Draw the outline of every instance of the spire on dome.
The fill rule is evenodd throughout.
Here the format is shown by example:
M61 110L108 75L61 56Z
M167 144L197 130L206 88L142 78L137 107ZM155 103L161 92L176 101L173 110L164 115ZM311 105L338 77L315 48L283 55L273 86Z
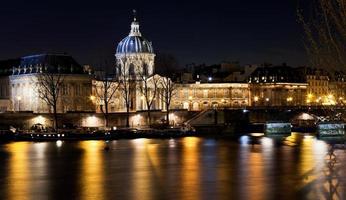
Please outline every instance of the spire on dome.
M133 13L134 21L138 20L136 19L137 17L137 12L134 8L133 11Z
M131 24L131 30L129 36L141 36L141 34L139 30L139 24L137 20L137 12L134 8L133 13L134 18L132 23Z

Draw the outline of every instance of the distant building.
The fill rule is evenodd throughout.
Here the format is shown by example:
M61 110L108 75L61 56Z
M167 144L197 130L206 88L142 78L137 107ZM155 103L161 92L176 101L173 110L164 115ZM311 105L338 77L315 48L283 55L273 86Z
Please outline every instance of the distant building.
M346 73L341 71L337 71L332 74L331 79L329 85L329 89L333 98L334 98L336 104L342 105L346 105Z
M206 109L215 108L228 108L232 107L236 108L245 107L249 105L249 99L250 95L249 90L249 84L237 83L194 83L192 84L178 84L176 94L173 99L172 108L179 109L185 109L197 111Z
M307 101L306 103L311 105L315 104L319 105L326 104L326 97L330 94L329 87L330 76L328 72L324 70L318 69L306 68L306 73L305 71L306 79L306 80L308 84L307 97Z
M280 66L259 67L248 77L248 81L250 86L251 99L250 101L252 106L290 106L305 105L306 97L306 93L308 85L304 79L304 75L298 74L294 68L284 65Z

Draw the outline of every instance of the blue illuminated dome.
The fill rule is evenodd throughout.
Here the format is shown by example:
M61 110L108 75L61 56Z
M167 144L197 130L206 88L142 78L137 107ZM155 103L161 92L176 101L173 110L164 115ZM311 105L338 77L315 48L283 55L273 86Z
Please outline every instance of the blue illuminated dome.
M151 43L151 42L140 36L128 36L122 40L118 45L117 48L116 53L153 53L153 49Z
M129 36L125 37L118 45L116 51L117 54L134 53L154 53L153 48L151 42L147 40L143 37L142 36L139 30L139 24L136 20L136 18L134 18L134 20L131 25L131 30Z

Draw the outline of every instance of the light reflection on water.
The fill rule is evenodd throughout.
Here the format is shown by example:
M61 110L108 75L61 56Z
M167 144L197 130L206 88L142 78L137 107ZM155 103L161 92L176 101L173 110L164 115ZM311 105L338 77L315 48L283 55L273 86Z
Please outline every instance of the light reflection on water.
M14 199L12 200L21 199L29 199L28 194L30 194L30 189L31 181L30 174L28 169L29 165L28 159L25 154L29 149L30 145L31 144L20 142L19 143L15 143L9 146L7 150L11 153L9 162L8 173L8 179L7 177L8 184L6 190L8 194L9 199Z
M182 165L180 173L181 175L181 179L179 182L181 183L181 187L186 189L182 191L181 198L184 199L199 199L201 198L200 193L200 185L199 178L201 165L198 165L200 157L199 156L199 145L200 139L195 137L186 137L188 138L183 138L182 143L183 144L182 149Z
M104 195L105 183L104 176L103 153L100 149L104 148L104 144L100 142L96 141L83 141L78 144L80 149L83 151L83 155L81 159L80 172L81 199L100 199L100 200L104 199Z
M160 140L144 139L111 141L107 143L103 141L63 142L58 145L54 142L40 143L21 142L4 144L0 145L0 199L45 199L49 198L56 199L165 199L237 199L346 199L345 188L346 154L344 149L335 149L330 145L313 137L305 137L294 134L278 145L277 140L263 137L252 143L250 137L244 136L237 141L220 140L189 137L178 139ZM110 147L108 151L104 150L106 145Z

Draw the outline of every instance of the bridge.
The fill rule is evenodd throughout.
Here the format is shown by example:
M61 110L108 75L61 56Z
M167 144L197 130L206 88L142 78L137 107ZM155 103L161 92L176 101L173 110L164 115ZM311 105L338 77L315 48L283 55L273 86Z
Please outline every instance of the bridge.
M194 126L202 125L200 126L216 125L240 123L264 123L268 121L291 121L296 119L307 120L314 120L319 121L326 119L339 120L346 121L346 106L266 106L260 107L256 106L256 107L228 108L224 108L210 109L204 110L187 121L185 122Z

